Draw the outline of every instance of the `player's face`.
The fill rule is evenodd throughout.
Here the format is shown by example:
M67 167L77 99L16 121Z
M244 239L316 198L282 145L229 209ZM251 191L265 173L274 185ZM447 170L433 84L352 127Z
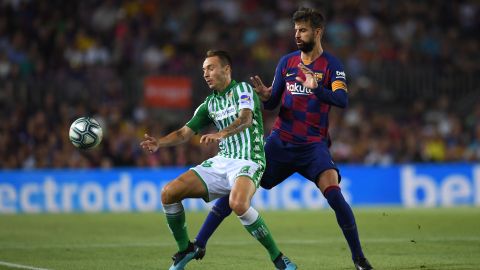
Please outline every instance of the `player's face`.
M317 28L316 32L312 27L309 22L296 22L295 25L295 39L298 49L302 51L307 53L313 50L314 46L316 45L316 38L319 33Z
M206 82L210 89L220 91L224 90L226 86L227 81L230 70L230 66L228 65L223 66L219 57L214 56L212 57L207 57L204 61L203 66L203 70L204 78Z

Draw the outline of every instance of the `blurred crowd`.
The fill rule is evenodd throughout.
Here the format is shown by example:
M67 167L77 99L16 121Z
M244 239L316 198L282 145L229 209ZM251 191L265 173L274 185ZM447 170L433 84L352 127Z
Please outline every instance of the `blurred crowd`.
M195 137L186 145L164 149L153 155L144 154L138 146L145 132L155 136L164 135L182 126L191 116L195 108L210 91L202 80L201 65L206 49L215 48L228 50L234 58L234 78L244 80L254 74L261 75L265 82L270 82L277 62L281 56L295 49L291 16L299 5L315 7L323 10L327 18L324 48L340 58L344 63L349 81L350 107L346 110L333 109L330 118L330 134L333 140L332 151L335 160L342 163L385 164L416 162L459 162L480 160L480 79L476 75L480 70L480 3L474 0L444 1L436 0L414 1L374 0L316 1L262 0L198 0L184 1L162 0L98 0L64 1L5 0L0 2L0 168L71 168L137 166L183 166L195 164L215 154L217 150L215 146L206 147L198 144L199 137ZM193 80L193 106L187 112L147 107L143 101L143 77L153 74L185 75ZM105 137L101 145L93 151L77 151L68 140L68 129L73 119L85 115L96 117L103 127ZM264 112L267 135L274 121L275 113Z

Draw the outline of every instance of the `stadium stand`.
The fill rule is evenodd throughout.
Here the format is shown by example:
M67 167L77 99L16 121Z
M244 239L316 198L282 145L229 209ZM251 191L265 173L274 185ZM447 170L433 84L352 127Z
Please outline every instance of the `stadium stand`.
M148 155L142 153L139 143L145 131L158 135L170 132L189 119L197 105L209 93L201 74L201 59L208 48L228 49L234 57L234 77L241 79L257 74L270 83L279 56L295 49L290 18L297 1L278 0L274 1L232 0L188 1L154 0L64 1L60 0L42 1L5 0L0 3L0 168L54 168L183 166L197 163L216 152L215 147L199 147L198 138L187 145ZM328 31L324 37L327 50L331 51L345 63L349 82L350 108L344 111L335 111L330 120L331 136L335 138L331 153L337 161L345 163L382 164L415 162L476 161L480 160L480 56L480 5L478 1L351 0L326 3L317 7L324 10L328 19ZM192 106L188 111L146 107L143 95L143 79L151 74L189 76L193 87ZM68 128L74 118L92 114L104 127L105 138L98 150L80 153L68 141ZM270 128L275 114L265 114L265 128Z

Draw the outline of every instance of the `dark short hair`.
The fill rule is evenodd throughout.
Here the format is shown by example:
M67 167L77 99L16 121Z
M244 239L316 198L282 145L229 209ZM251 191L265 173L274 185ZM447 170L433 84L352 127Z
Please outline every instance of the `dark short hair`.
M217 56L219 58L222 65L223 66L229 65L232 69L232 60L230 56L226 51L220 50L208 50L205 58Z
M303 22L309 22L313 29L314 28L324 28L325 20L325 18L321 12L312 8L300 7L293 15L292 19L294 23Z

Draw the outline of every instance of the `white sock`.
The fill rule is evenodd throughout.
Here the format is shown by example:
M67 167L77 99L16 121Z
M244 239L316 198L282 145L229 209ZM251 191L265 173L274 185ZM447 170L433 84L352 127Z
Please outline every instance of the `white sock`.
M176 202L178 203L169 204L165 204L163 205L164 213L169 214L174 214L183 212L184 210L183 206L181 202Z
M239 216L238 217L241 223L245 226L251 225L252 224L258 219L259 215L259 213L252 207L250 207L243 215Z

